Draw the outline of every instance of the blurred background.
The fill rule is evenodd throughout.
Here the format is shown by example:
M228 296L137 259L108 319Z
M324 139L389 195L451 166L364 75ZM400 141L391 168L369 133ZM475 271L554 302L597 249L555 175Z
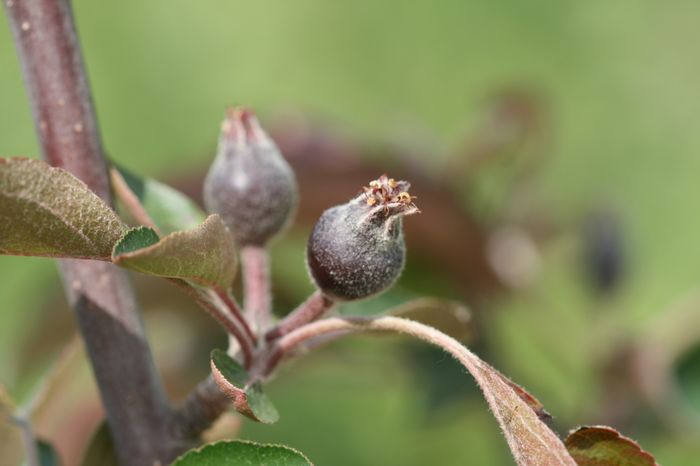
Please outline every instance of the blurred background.
M272 249L276 313L283 316L312 291L304 264L305 242L315 219L326 208L352 197L365 183L383 173L411 181L422 215L407 219L408 264L398 285L382 297L344 307L341 312L371 314L423 295L464 302L471 315L464 341L486 360L532 392L554 416L553 428L562 435L579 424L609 424L636 439L664 465L690 465L700 454L700 222L696 209L700 191L699 2L510 0L377 1L147 1L95 2L76 0L74 7L105 145L110 157L133 171L168 182L199 200L202 179L213 156L225 105L244 104L254 108L296 170L303 194L296 224ZM269 427L227 417L210 437L231 436L288 444L303 451L318 465L513 464L507 446L472 379L443 353L399 338L356 337L327 347L285 367L267 389L282 415L279 423ZM66 465L74 465L103 414L52 260L0 256L0 384L19 404L34 397L36 430L57 445ZM158 363L174 398L181 398L208 370L208 351L226 342L216 325L167 282L133 275ZM0 21L0 155L38 157L35 134L7 21ZM0 423L0 466L20 464L22 456L17 429Z

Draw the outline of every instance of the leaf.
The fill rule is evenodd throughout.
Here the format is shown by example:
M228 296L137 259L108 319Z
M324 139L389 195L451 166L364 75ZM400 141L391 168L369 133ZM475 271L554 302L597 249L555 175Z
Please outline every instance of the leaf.
M633 440L623 436L614 429L606 426L583 426L571 431L565 441L566 447L579 466L653 466L657 465L653 456L644 450Z
M467 308L459 302L434 298L419 298L396 307L388 311L385 315L408 319L428 325L439 331L456 339L462 341L472 336L474 331L470 314ZM529 405L542 421L547 422L552 419L551 414L546 411L542 403L522 387L512 381L494 369L504 382L510 386L519 397Z
M279 414L269 399L262 391L261 383L257 382L250 384L250 378L244 368L224 351L216 349L211 352L211 368L213 377L220 389L232 400L237 411L253 420L267 424L276 423L279 418Z
M119 464L107 423L103 421L93 435L82 459L81 466L119 466Z
M39 458L39 466L60 466L61 462L59 457L52 445L43 440L37 440L36 446L38 451ZM25 461L23 464L26 465L29 463Z
M114 211L83 183L65 170L52 167L39 160L19 158L0 158L0 254L3 254L109 260L113 246L124 233L125 227Z
M187 196L171 187L150 178L141 178L122 167L113 166L110 171L113 188L117 197L138 220L145 214L154 224L161 234L194 228L206 219L206 214Z
M215 287L224 290L229 288L235 276L237 260L232 237L218 215L211 215L195 229L169 234L156 242L157 234L149 227L139 227L128 231L114 248L112 257L114 264L149 275L185 279L202 286Z
M138 227L130 230L125 234L115 246L112 255L116 257L123 254L127 254L154 245L160 241L158 234L152 229L148 227Z
M517 464L523 466L557 465L572 466L576 464L557 435L541 420L530 402L526 401L523 390L477 356L455 339L431 327L416 321L390 316L368 317L357 317L346 316L327 318L310 323L282 337L276 344L286 352L306 339L325 334L360 332L365 331L394 332L411 336L438 347L449 353L466 368L476 381L502 430Z
M523 396L524 390L515 390L514 387L519 387L464 347L460 345L461 349L452 353L452 348L442 347L450 352L465 366L476 380L482 391L494 415L499 423L517 463L521 466L550 465L566 465L573 466L575 463L556 434L540 419L540 415Z
M235 440L237 441L224 441L210 444L188 452L176 460L172 466L314 466L301 452L286 446L254 443L255 442Z
M541 421L548 422L552 420L552 415L546 410L541 402L522 387L511 380L499 372L494 368L492 368L502 379L535 413Z
M458 340L462 341L473 337L474 332L472 318L470 312L464 305L459 302L435 298L420 298L415 299L389 310L386 314L387 315L405 318L426 324Z

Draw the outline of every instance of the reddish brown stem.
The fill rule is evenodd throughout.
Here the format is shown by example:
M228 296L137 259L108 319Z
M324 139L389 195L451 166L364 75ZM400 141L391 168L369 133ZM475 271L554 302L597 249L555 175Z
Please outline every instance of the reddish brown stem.
M255 334L251 329L240 310L239 306L231 296L226 291L215 290L216 294L225 306L231 316L238 324L242 329L249 342L253 347L257 346L257 338Z
M256 246L244 246L241 251L241 256L244 292L244 310L247 317L260 332L269 325L271 320L271 300L269 270L269 256L267 251L264 247Z
M161 234L160 230L150 216L134 192L130 188L121 173L115 168L110 168L109 173L113 188L117 199L121 201L124 206L135 220L145 226L152 228L156 233Z
M144 332L132 290L124 272L107 263L73 260L63 260L60 266L67 295L76 315L81 333L85 341L105 409L112 436L122 464L137 466L169 462L181 449L179 441L173 438L168 426L171 413ZM106 202L111 204L110 188L97 124L70 6L68 0L5 0L4 4L23 68L24 78L31 104L40 147L44 157L50 164L64 168L83 181Z
M246 368L251 366L253 359L253 351L250 341L241 330L230 314L220 307L213 303L201 292L182 280L178 279L167 279L188 293L200 307L209 313L218 323L224 327L229 334L233 335L238 342L240 346L243 357L243 361ZM219 295L213 291L212 296L220 299Z
M320 291L315 291L305 302L300 305L265 335L267 342L272 341L291 332L292 331L321 317L333 307L334 301L326 296Z

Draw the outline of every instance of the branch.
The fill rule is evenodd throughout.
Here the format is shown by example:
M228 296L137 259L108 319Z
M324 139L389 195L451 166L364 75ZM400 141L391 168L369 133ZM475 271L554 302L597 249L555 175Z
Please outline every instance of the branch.
M26 462L27 466L42 466L40 462L40 454L37 442L36 436L35 436L29 421L26 417L15 415L11 415L10 420L19 428L26 455Z
M162 233L132 190L129 187L126 181L120 172L115 167L109 168L110 179L112 186L117 198L121 200L126 209L137 222L154 230L160 236Z
M215 290L214 292L227 310L229 315L239 324L253 348L257 346L258 339L255 333L251 329L240 310L238 303L229 295L228 291Z
M265 335L266 340L269 342L274 340L293 331L302 326L319 318L330 310L335 305L334 301L327 297L320 291L315 291L305 302L300 305Z
M196 388L191 392L175 414L174 419L174 423L180 431L182 438L197 438L217 420L227 407L231 406L231 401L219 388L211 375L198 384Z
M74 308L81 333L85 341L105 409L112 436L122 464L138 466L170 461L179 449L168 431L169 407L145 335L131 287L124 272L110 264L75 260L64 260L59 263L70 305ZM8 0L4 3L22 66L40 146L44 157L50 164L64 168L82 180L98 195L111 205L111 195L99 132L69 2L65 0Z
M198 435L209 426L224 410L230 403L224 394L218 388L210 375L208 378L200 382L192 393L187 398L176 414L177 424L183 427L189 435ZM268 341L273 340L320 316L332 307L333 303L318 291L310 297L277 326L265 335ZM280 361L282 354L272 355ZM254 368L255 372L260 370L259 366Z
M245 314L258 330L263 330L269 325L272 317L271 310L271 299L269 269L269 256L267 251L263 246L248 246L242 247L241 254L242 269L244 292L244 306Z
M246 337L245 333L239 328L239 324L230 313L217 292L211 290L201 291L192 286L185 281L180 279L170 278L168 280L186 292L203 309L208 313L226 330L228 334L233 336L238 343L243 355L244 364L247 368L251 365L253 356L253 341Z

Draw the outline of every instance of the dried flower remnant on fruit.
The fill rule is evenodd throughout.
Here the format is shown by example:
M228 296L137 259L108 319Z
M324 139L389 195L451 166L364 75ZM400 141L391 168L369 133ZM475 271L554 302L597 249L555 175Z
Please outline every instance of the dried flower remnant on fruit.
M261 127L252 111L244 108L234 108L229 110L223 123L216 157L210 169L204 184L204 198L207 209L210 213L218 213L228 226L239 245L264 245L274 236L281 232L289 222L296 208L298 197L296 179L290 167L273 141Z
M388 178L386 173L377 179L370 182L368 186L362 187L367 201L368 206L383 205L387 205L393 203L401 203L407 205L416 206L413 202L415 198L406 191L401 190L397 181L392 178Z
M390 287L400 275L405 261L405 248L402 229L402 217L420 212L408 191L411 184L382 175L368 184L358 196L347 203L329 209L324 212L314 227L307 246L307 263L312 279L325 295L336 300L352 300L365 298L383 291Z

